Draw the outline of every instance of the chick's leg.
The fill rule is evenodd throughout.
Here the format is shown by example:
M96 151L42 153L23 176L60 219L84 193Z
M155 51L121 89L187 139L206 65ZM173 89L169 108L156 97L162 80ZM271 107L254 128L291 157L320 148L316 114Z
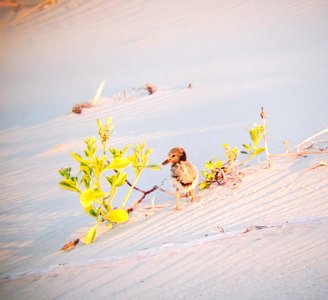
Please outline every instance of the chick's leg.
M194 189L190 191L190 193L192 200L190 201L195 202L197 201L195 193L195 190Z
M180 210L181 209L180 204L180 200L181 196L179 191L177 189L176 192L176 210Z

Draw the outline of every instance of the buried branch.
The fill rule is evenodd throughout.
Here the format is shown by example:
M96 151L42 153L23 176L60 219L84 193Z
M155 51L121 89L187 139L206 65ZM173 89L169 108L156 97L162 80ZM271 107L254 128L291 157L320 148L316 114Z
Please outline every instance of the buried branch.
M133 205L126 210L129 213L133 211L146 197L148 195L152 193L157 190L162 191L160 192L170 193L164 189L161 188L161 187L164 183L166 179L164 179L159 186L155 185L150 189L145 191L135 186L134 187L127 179L126 181L127 185L131 186L135 190L143 194L142 195L138 200L136 200L133 204Z
M158 188L159 190L159 187L155 185L154 187L146 191L143 191L137 188L134 188L143 194L142 195L137 201L135 201L131 207L127 209L128 214L129 213L133 211L146 197L149 194L157 190Z
M125 210L129 213L133 211L146 197L148 195L152 193L157 190L162 191L160 192L171 193L166 190L161 188L166 180L166 179L163 180L159 186L155 185L151 188L148 190L144 190L134 185L127 179L125 181L127 185L131 187L136 191L140 192L142 195L139 199L134 202L132 206ZM117 173L118 173L118 170L113 170ZM110 163L109 161L106 162Z

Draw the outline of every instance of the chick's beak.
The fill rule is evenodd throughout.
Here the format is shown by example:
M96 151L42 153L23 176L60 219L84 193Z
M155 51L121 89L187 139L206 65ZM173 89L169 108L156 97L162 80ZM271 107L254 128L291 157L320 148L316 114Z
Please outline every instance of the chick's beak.
M169 159L166 159L163 163L162 161L162 165L165 165L169 163Z

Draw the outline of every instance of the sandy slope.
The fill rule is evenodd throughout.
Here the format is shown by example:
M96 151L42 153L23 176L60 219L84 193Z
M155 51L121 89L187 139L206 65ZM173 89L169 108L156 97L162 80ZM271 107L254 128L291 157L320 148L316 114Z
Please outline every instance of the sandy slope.
M29 299L56 298L68 299L79 297L90 299L97 297L104 298L109 296L113 299L149 299L155 297L162 299L213 299L217 298L234 299L242 297L244 299L288 299L292 298L313 299L324 299L328 291L327 280L327 252L328 206L327 171L320 169L311 171L295 170L301 161L280 161L275 161L273 169L260 169L246 178L239 188L233 191L225 188L203 193L200 202L195 205L187 204L181 212L172 211L173 204L147 217L144 209L140 208L132 217L132 221L99 238L96 244L63 254L52 251L45 257L35 255L23 263L26 269L22 272L8 272L9 280L2 278L2 295L12 299L25 297ZM258 229L253 225L262 225L266 228ZM223 227L225 232L221 233L218 227ZM40 269L31 266L44 265ZM50 234L49 239L55 238Z
M319 161L327 161L327 155L275 159L272 168L266 169L261 161L247 169L247 175L237 189L219 188L202 192L198 204L185 203L183 211L174 211L174 198L159 191L147 198L146 205L152 201L165 207L154 211L141 207L132 214L129 222L97 237L97 243L62 254L59 249L64 243L84 233L93 222L82 210L76 195L59 190L57 168L74 163L68 154L72 151L83 152L83 138L97 134L96 119L112 116L115 127L111 145L120 147L144 140L153 147L152 162L161 163L172 146L184 146L191 161L200 169L209 158L224 156L221 144L226 142L239 147L249 139L244 129L259 121L259 107L264 106L268 115L270 150L275 153L282 152L282 141L288 140L291 147L326 127L328 111L327 102L327 39L321 38L327 34L327 3L323 1L262 1L246 3L242 1L202 2L176 1L133 1L124 4L120 1L59 1L58 5L20 23L8 26L1 34L3 42L0 49L1 120L3 128L0 132L1 181L0 224L0 295L2 299L70 299L74 298L147 299L249 299L325 299L328 292L328 173L326 167L307 170ZM66 114L75 103L91 98L103 77L108 81L101 104L80 115ZM142 188L148 188L168 177L168 167L156 173L145 173L139 184ZM141 86L147 81L158 83L160 90L152 96L140 95L129 88ZM115 93L124 90L136 97L120 100ZM167 179L163 187L170 189L170 183ZM193 85L192 89L185 88L190 81Z
M85 232L91 221L82 213L77 197L56 187L58 166L71 163L69 151L82 150L82 142L74 140L95 129L94 121L97 116L111 113L119 125L112 140L113 145L121 146L126 143L145 139L155 146L154 161L159 164L172 144L181 143L190 150L191 158L200 169L207 157L197 151L202 145L195 147L196 140L205 134L208 140L227 131L242 130L242 126L235 123L192 130L185 129L161 131L158 124L153 133L145 131L139 135L130 132L131 116L147 108L143 118L144 122L150 122L154 113L157 120L166 119L167 101L174 101L176 107L188 105L197 111L197 97L210 96L204 89L171 92L160 92L156 95L138 98L128 103L114 104L107 100L99 107L90 110L80 116L70 115L42 125L21 130L14 136L12 130L1 134L6 143L3 148L3 156L7 159L1 163L5 174L0 177L3 183L1 210L2 237L1 264L2 274L1 293L6 298L48 298L59 297L65 299L79 296L92 299L95 293L102 298L109 292L114 299L141 298L148 299L159 293L163 299L172 298L237 298L241 293L250 299L255 297L268 299L298 297L310 298L314 296L323 299L327 289L327 254L328 190L327 169L323 167L312 170L306 169L319 161L328 159L323 155L297 159L285 158L275 159L272 169L267 169L260 165L247 170L247 175L237 189L221 188L200 193L200 200L196 205L186 204L182 211L174 212L174 201L170 196L159 192L155 194L155 203L164 203L166 207L157 211L148 211L141 207L137 212L133 213L128 224L117 226L112 232L99 236L95 244L62 254L57 250L67 241ZM167 177L168 169L163 169L154 175L147 174L140 183L142 187L149 187ZM268 227L257 231L255 225ZM220 234L220 226L226 231ZM252 229L249 233L245 233L246 228ZM23 144L15 149L14 144ZM164 186L170 188L168 180ZM46 131L48 138L43 138Z

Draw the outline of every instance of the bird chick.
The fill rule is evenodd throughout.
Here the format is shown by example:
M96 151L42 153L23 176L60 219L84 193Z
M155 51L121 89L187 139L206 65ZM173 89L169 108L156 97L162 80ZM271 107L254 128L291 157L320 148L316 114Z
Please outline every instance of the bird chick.
M176 209L180 209L180 203L181 193L188 194L192 197L192 201L196 201L195 192L195 188L198 182L198 172L194 165L187 161L186 151L182 148L174 148L169 151L168 158L161 164L164 165L171 163L171 177L172 183L176 191Z

